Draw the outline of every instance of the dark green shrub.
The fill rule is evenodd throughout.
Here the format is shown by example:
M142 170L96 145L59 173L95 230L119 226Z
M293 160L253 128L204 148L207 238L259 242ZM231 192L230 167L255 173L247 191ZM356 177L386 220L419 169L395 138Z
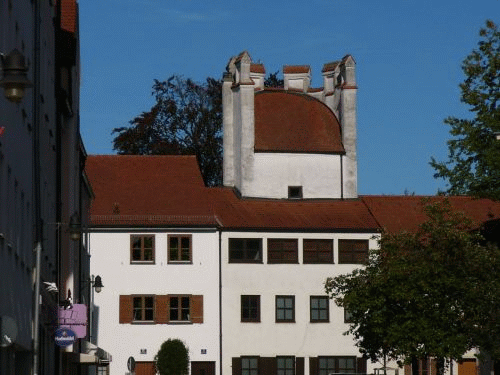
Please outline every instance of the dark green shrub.
M160 375L187 375L189 366L189 352L184 342L179 339L169 339L163 343L155 357L156 366L157 370Z

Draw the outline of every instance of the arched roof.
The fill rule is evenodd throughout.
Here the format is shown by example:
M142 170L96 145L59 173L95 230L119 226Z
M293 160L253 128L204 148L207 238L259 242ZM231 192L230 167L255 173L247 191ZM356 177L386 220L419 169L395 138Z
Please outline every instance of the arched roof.
M328 153L341 154L345 153L341 138L341 128L338 120L333 112L322 102L304 93L280 90L264 90L256 93L254 106L255 110L255 152L322 153Z

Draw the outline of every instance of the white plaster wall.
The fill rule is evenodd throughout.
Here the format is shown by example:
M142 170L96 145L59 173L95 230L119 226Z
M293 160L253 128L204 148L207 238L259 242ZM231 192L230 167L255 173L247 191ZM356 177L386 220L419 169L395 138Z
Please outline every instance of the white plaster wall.
M250 190L246 196L273 198L288 198L288 186L303 186L303 198L341 198L341 170L340 163L341 159L340 155L310 154L272 153L254 153L254 178L250 186Z
M350 272L360 265L338 264L338 239L370 239L370 248L375 248L377 243L372 234L327 233L266 233L222 232L222 310L223 332L223 374L231 374L231 358L246 355L253 355L265 357L273 357L279 355L292 355L298 357L305 357L305 375L309 370L308 358L321 355L360 356L351 336L342 335L349 327L344 322L344 311L330 300L330 323L310 323L310 296L325 295L323 284L327 277ZM263 238L263 264L246 264L228 263L228 239L236 237L248 238L252 237ZM334 240L334 264L302 264L302 242L303 238L330 238ZM299 264L267 264L267 238L297 238L299 246ZM241 303L241 295L261 295L261 323L242 323L240 307ZM275 295L295 295L295 323L275 323L275 299ZM369 363L369 372L374 367Z
M94 293L94 300L98 323L97 344L112 354L110 372L114 375L127 373L127 360L131 355L138 361L153 361L162 343L169 338L180 338L189 346L190 361L215 361L217 374L219 370L219 311L218 234L214 231L208 232L155 232L155 264L130 264L130 233L90 233L91 274L100 275L104 286L100 294ZM131 294L184 294L203 295L203 324L119 324L119 295ZM192 233L193 264L167 264L167 235L173 233ZM146 349L148 354L141 354L141 349ZM206 349L207 354L201 354L201 349Z

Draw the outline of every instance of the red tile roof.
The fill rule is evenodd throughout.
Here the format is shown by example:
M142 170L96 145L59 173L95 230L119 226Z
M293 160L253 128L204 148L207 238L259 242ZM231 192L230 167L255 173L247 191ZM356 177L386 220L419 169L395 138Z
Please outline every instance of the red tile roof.
M251 64L250 67L250 71L254 73L258 73L265 74L265 68L263 64Z
M64 30L74 34L77 30L78 16L78 5L76 0L60 0L61 16L61 28Z
M305 73L309 73L310 71L310 66L308 65L285 65L283 68L283 74L288 74Z
M339 122L333 112L322 102L306 94L295 92L279 90L267 90L258 91L255 95L255 152L267 152L328 153L345 153L341 140L341 130Z
M381 226L391 232L406 231L413 232L417 230L419 225L425 221L427 217L422 210L423 206L422 199L427 197L431 200L441 200L445 197L400 196L362 196L361 198L366 204L375 218ZM479 227L483 223L488 220L500 218L500 202L496 202L486 199L477 199L465 196L454 196L447 197L453 209L462 212L472 220L475 226Z
M91 223L96 226L103 225L199 225L215 225L215 219L209 205L207 189L205 187L194 156L143 156L121 155L88 156L86 167L86 172L95 194L95 198L91 207Z
M265 231L270 230L341 231L374 232L378 230L378 225L363 202L359 200L300 200L244 199L238 198L231 188L210 188L211 199L218 219L224 229L253 229Z
M323 69L322 67L322 72L327 72L334 71L340 63L340 61L335 61L331 62L324 64Z

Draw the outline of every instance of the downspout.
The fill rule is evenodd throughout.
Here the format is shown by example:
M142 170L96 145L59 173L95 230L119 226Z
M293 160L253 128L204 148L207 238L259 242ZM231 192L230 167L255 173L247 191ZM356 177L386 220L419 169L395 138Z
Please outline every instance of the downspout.
M40 103L40 22L40 8L39 1L34 1L33 7L34 29L33 41L34 45L33 66L34 66L33 79L34 84L33 91L33 159L34 199L35 213L34 217L35 225L36 259L33 322L33 375L38 375L39 367L39 357L40 345L39 341L40 321L40 289L41 267L41 256L43 236L42 220L41 216L40 163L40 123L39 119Z
M222 250L221 237L222 231L219 226L219 363L220 375L222 375L222 266Z
M345 198L344 197L343 186L343 156L344 155L340 154L340 183L341 199Z

